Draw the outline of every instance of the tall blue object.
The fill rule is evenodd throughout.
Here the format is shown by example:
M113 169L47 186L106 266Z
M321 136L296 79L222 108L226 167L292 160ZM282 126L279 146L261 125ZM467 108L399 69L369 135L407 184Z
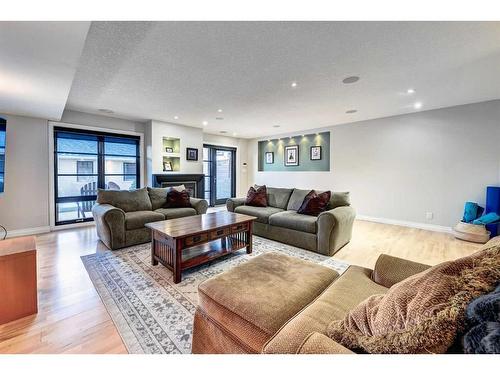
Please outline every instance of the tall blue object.
M486 201L485 214L492 212L496 213L500 215L500 187L494 186L488 186L486 194ZM497 236L499 233L499 227L500 223L495 223L486 225L486 229L491 232L491 237Z

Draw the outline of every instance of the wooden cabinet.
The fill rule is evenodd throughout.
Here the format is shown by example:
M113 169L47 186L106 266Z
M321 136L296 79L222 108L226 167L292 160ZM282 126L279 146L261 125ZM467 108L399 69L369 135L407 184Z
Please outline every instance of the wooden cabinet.
M21 237L0 241L0 324L2 324L27 316L37 313L37 285L36 262L36 246L34 237Z

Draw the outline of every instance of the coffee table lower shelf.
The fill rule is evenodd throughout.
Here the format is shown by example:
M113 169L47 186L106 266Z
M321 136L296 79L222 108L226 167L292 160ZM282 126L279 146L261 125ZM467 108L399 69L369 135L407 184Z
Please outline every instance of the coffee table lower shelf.
M251 224L248 231L234 234L203 243L186 246L186 239L178 239L172 238L158 231L153 230L152 237L151 253L152 265L156 265L159 263L172 270L173 274L174 283L179 283L181 280L181 273L185 270L203 264L245 248L249 255L252 251L252 243Z

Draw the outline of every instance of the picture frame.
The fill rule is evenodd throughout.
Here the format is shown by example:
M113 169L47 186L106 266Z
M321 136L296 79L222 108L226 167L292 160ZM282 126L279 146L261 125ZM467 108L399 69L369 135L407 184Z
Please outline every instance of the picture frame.
M165 161L167 162L163 162L163 170L166 171L173 171L172 164L170 161Z
M186 160L191 161L198 161L198 149L196 148L186 148Z
M320 146L311 146L310 149L310 160L321 160L322 158L322 147Z
M299 146L297 145L292 145L290 146L285 146L284 151L284 165L287 166L298 166L299 164Z
M166 153L172 153L174 152L172 147L166 147L165 150Z
M265 163L268 164L274 164L274 152L266 152L265 155Z

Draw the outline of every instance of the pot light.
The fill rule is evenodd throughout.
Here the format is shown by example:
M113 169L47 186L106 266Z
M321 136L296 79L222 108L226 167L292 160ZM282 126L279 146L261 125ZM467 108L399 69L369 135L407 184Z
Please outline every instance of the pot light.
M416 102L415 104L414 102L414 107L415 109L419 109L422 108L422 103L420 102Z
M237 133L235 132L233 132L233 136L237 136Z
M174 116L173 118L176 120L180 119L179 118L179 116Z
M217 111L218 113L222 113L224 111L222 109L218 109Z
M204 121L202 122L203 126L207 126L208 125L208 121Z
M360 77L356 76L350 76L345 78L341 81L345 84L349 84L354 83L358 81L359 81Z
M409 88L407 91L408 94L414 94L415 92L416 91L412 88Z
M296 88L297 86L297 82L292 82L291 85L292 88Z

